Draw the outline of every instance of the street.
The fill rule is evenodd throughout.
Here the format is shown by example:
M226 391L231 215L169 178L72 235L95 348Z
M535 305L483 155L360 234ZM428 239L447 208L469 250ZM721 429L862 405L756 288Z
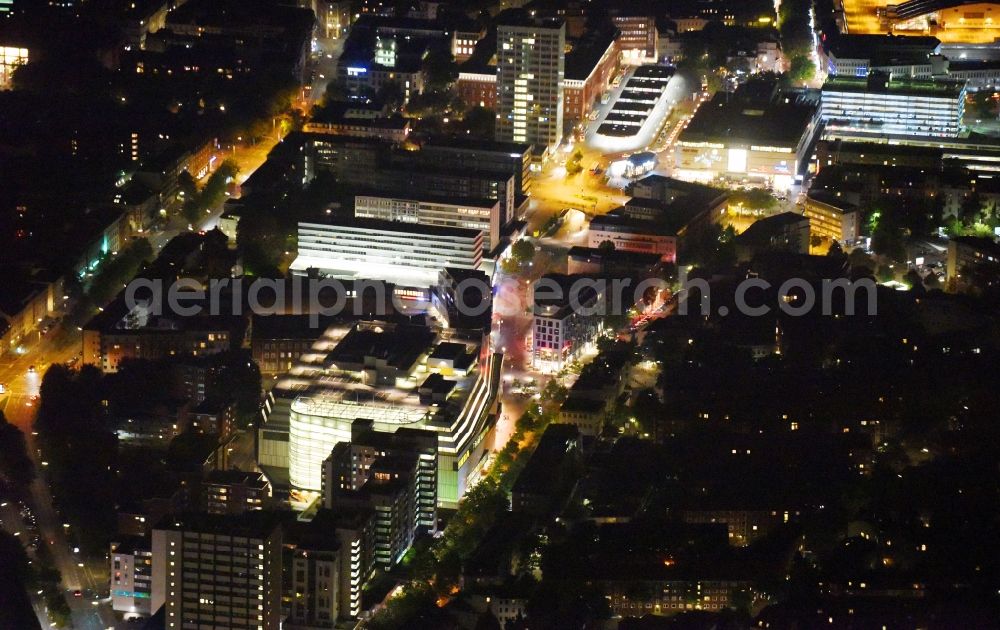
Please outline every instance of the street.
M115 620L108 598L107 570L104 558L84 559L73 552L67 537L68 531L55 512L48 486L44 478L45 463L39 459L32 428L37 408L34 398L42 376L37 372L13 379L12 391L5 396L0 404L8 421L24 433L28 451L34 461L38 475L30 487L30 507L35 515L41 544L48 546L55 568L61 573L63 589L73 614L73 627L82 630L102 630L114 625ZM36 593L31 593L36 611L45 609ZM54 348L49 356L56 358L62 356ZM75 590L83 591L84 597L73 597ZM5 373L15 368L4 366ZM72 352L64 348L63 355ZM43 627L49 626L47 619Z

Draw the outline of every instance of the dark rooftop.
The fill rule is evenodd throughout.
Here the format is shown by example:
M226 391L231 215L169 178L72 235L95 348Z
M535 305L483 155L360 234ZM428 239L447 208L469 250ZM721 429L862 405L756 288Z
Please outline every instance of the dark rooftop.
M385 328L374 326L355 326L326 357L326 362L335 364L340 363L363 364L368 357L386 360L388 364L401 369L408 369L422 353L429 348L435 336L432 330L424 326L399 324Z
M617 29L609 27L610 28L596 29L589 31L575 43L571 51L565 55L565 69L564 73L565 79L585 81L595 69L607 50L613 47L618 35Z
M680 142L700 142L741 143L787 146L796 146L804 133L816 111L815 105L803 102L794 94L781 94L766 103L742 98L742 88L734 94L719 92L710 101L699 109L679 138Z

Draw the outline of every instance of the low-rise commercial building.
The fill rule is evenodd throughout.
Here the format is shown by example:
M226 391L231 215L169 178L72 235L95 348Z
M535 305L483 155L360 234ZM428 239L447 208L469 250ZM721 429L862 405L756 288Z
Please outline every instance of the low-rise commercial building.
M808 93L779 91L776 83L758 81L741 86L735 94L717 93L711 100L700 107L685 130L681 132L675 146L675 174L678 178L696 181L711 181L719 176L738 181L751 180L767 183L780 190L786 190L802 177L808 163L810 146L818 126L818 104Z
M606 243L611 243L615 250L640 253L658 254L663 262L676 263L677 236L664 226L652 222L632 218L621 212L612 212L605 215L598 216L591 220L588 232L588 248L599 248Z
M310 121L304 127L304 131L311 133L342 135L361 138L372 138L400 144L405 141L411 129L409 119L397 115L392 116L373 118L368 118L344 116L332 116Z

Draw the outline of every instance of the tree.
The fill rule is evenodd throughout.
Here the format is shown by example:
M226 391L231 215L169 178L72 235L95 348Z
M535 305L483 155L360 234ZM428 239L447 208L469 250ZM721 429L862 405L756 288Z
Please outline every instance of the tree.
M23 496L27 493L29 485L33 481L35 474L34 466L28 454L24 435L18 428L7 421L2 412L0 412L0 476L16 494Z
M842 247L838 241L833 240L830 245L827 252L827 256L831 258L846 260L847 256L844 252Z
M178 175L178 186L186 198L194 197L197 193L197 185L196 181L189 171L185 170Z
M458 68L449 46L443 45L437 45L431 47L423 63L423 69L426 74L428 87L434 91L447 89L458 77Z
M792 57L790 64L789 74L792 81L796 83L804 83L813 79L815 75L815 67L810 57L804 54L799 54Z
M398 80L389 80L384 82L380 88L376 91L375 100L384 105L390 110L395 111L399 109L403 106L405 99L405 95L403 87Z
M242 215L237 230L237 246L243 255L245 270L248 275L266 277L271 277L277 275L285 240L285 236L273 213L264 211L255 211Z
M31 601L28 596L28 587L34 582L29 559L18 539L5 531L0 530L0 567L4 567L0 574L0 608L6 627L32 630L39 629L38 620L32 609Z
M777 204L777 199L769 192L763 189L753 188L754 189L736 191L729 195L729 203L743 206L749 210L767 211L773 209Z
M101 263L87 290L87 296L92 304L99 306L104 305L122 290L124 284L130 281L153 255L152 247L147 239L140 238L133 241L113 258L107 259Z
M610 240L605 240L599 244L597 249L603 254L609 254L615 252L615 247L614 243Z
M479 106L474 106L467 111L463 118L462 123L468 136L488 140L493 140L495 131L496 113L494 110Z
M851 251L847 257L847 261L852 271L871 275L876 267L875 262L872 257L867 254L862 248L856 248Z
M961 205L959 217L963 224L967 226L974 224L979 218L983 205L982 200L978 192L974 191L965 197Z
M511 258L519 265L523 265L530 261L534 258L535 248L531 242L525 239L520 239L511 245Z

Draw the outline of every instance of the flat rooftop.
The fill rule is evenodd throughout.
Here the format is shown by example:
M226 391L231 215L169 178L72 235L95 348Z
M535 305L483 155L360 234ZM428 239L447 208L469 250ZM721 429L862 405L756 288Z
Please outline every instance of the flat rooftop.
M805 132L816 111L816 105L800 101L796 95L779 95L772 101L765 103L741 99L738 91L736 95L719 92L707 103L700 107L688 126L679 136L679 142L713 142L723 144L745 143L746 144L795 147Z
M964 81L953 81L901 78L890 78L886 75L880 75L875 73L865 78L838 76L827 79L822 88L823 92L840 92L886 94L914 96L958 98L962 93L964 86Z
M371 359L399 369L410 369L419 356L433 343L435 335L428 327L414 325L399 325L388 328L376 327L354 327L327 356L327 362L334 365L343 364L364 364Z
M377 219L358 218L354 217L350 218L329 217L316 220L300 222L300 231L303 226L324 226L339 227L374 232L387 232L432 236L444 236L460 238L474 238L479 232L478 230L432 225L409 223Z

